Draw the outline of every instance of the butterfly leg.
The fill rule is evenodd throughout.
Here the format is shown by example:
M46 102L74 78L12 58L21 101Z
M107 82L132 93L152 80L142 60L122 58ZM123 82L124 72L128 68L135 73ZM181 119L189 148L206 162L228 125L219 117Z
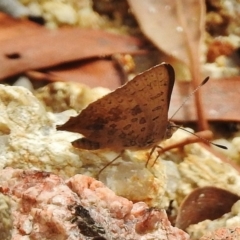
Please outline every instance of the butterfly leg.
M104 166L98 173L97 176L97 178L98 180L100 175L103 171L104 170L110 165L117 160L117 159L121 157L125 150L122 150L119 155L116 156L118 157L116 157L111 161Z
M155 145L151 150L147 161L145 165L145 167L147 167L149 163L151 157L156 148L160 148L162 151L163 149L161 146ZM153 167L161 153L158 153L158 154L153 163L151 167Z
M159 157L165 150L163 147L156 145L155 148L156 150L156 148L160 148L160 150L157 155L157 156L154 161L151 167L153 167Z

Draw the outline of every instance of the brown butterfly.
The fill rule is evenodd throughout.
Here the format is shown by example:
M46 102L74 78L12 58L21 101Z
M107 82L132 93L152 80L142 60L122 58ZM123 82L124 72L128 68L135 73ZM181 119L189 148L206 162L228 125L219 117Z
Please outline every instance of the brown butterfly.
M85 136L77 140L72 143L74 147L91 150L102 149L108 148L116 151L126 149L130 149L135 150L151 148L155 146L164 139L171 137L173 131L171 127L172 123L168 121L168 111L172 92L175 80L174 70L170 64L163 63L152 68L136 76L135 78L119 88L90 104L75 117L71 117L65 124L57 127L58 130L65 130L80 133Z

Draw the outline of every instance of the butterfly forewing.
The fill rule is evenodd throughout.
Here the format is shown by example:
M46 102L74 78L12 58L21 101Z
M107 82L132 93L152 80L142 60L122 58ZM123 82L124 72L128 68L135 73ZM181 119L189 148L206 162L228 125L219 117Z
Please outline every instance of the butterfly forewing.
M91 149L90 142L94 143L95 149L100 148L111 148L116 150L120 150L126 148L146 148L162 140L164 137L168 120L168 111L172 90L174 83L174 70L169 64L161 64L137 76L126 84L98 100L92 103L77 116L70 118L68 122L57 129L71 131L80 133L84 135L86 140L83 145L78 147L87 149Z

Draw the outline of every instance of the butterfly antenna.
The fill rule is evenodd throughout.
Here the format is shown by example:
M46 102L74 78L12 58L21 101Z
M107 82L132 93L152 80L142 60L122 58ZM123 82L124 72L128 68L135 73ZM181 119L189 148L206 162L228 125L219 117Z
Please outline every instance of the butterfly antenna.
M175 127L191 134L202 140L203 142L213 145L222 149L223 149L227 150L228 148L226 146L214 143L204 138L203 138L200 136L188 130L177 125L170 125L171 128Z
M198 87L194 90L185 98L183 102L180 106L171 117L169 120L173 119L173 118L183 106L189 99L191 97L195 94L195 92L199 90L200 88L201 87L208 82L209 78L210 77L206 77Z
M229 149L226 146L214 143L204 138L203 138L200 136L177 125L172 125L172 123L170 126L171 128L175 127L191 134L202 140L203 142L213 145L222 149ZM188 95L180 106L175 112L170 119L171 120L178 112L182 107L189 99L191 97L194 95L196 91L198 91L200 87L201 87L208 82L209 78L210 77L206 77L198 87Z

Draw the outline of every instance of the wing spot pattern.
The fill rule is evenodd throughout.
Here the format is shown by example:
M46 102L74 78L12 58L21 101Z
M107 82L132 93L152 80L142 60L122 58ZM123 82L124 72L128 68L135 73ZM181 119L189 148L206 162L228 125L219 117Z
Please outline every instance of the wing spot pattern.
M122 128L125 130L126 130L130 129L132 125L130 124L128 124Z
M134 116L139 114L142 113L142 110L139 105L136 105L135 107L131 109L131 114Z
M146 123L146 119L143 117L142 117L139 122L139 124L145 124Z

